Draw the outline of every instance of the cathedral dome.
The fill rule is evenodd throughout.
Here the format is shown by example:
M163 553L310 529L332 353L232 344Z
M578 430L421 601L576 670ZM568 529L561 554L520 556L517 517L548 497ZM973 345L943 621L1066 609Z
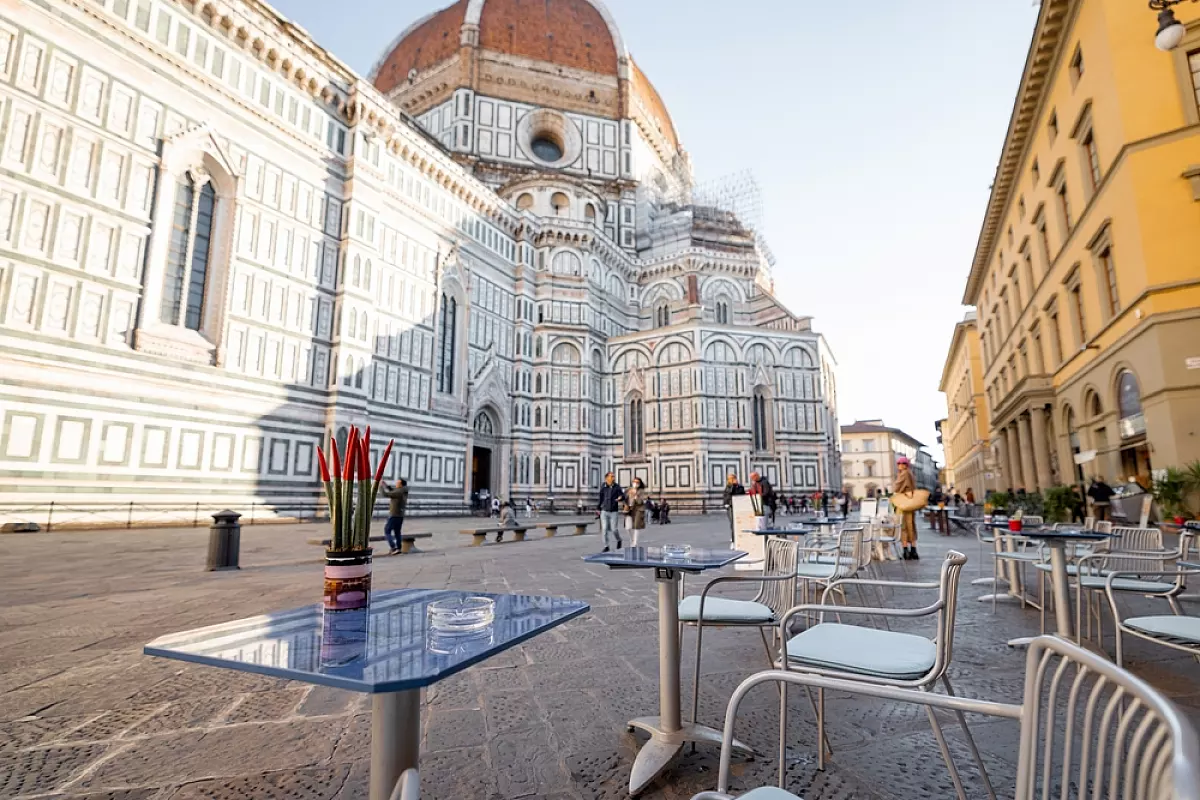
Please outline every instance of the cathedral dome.
M600 0L460 0L414 23L395 40L374 68L372 79L377 89L401 102L402 107L416 115L457 88L482 89L480 83L489 82L485 93L509 94L510 99L529 102L533 99L522 92L520 76L512 80L515 71L529 74L528 85L556 74L580 87L579 96L572 99L566 85L549 90L545 104L617 119L645 116L674 150L680 147L674 126L663 102L648 79L629 57L613 18ZM501 77L496 68L501 60L507 68Z

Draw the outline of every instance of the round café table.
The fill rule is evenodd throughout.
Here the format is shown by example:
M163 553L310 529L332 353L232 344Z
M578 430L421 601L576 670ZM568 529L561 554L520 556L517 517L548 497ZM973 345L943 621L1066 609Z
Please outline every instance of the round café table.
M1048 527L1040 527L1021 531L1020 535L1033 539L1041 540L1049 552L1052 593L1055 608L1056 630L1055 635L1070 641L1074 641L1071 600L1069 594L1069 584L1067 571L1066 544L1073 542L1100 541L1113 538L1114 534L1078 529L1063 529L1055 530ZM1027 646L1035 637L1019 637L1008 642L1009 646Z

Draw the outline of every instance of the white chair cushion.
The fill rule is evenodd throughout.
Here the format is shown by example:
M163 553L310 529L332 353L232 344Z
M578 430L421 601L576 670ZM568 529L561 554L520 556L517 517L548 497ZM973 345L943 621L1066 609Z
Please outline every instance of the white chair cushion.
M839 671L898 679L912 679L926 675L934 666L936 659L936 645L930 640L916 635L834 623L821 623L799 634L788 641L786 649L790 661Z
M1176 588L1174 583L1166 582L1142 580L1131 578L1117 578L1113 583L1113 589L1120 591L1138 592L1152 594L1158 594L1171 592ZM1081 584L1086 588L1093 589L1104 589L1108 578L1098 575L1085 575L1080 577Z
M741 623L769 622L774 619L774 614L770 607L757 602L708 596L704 602L704 622L716 622ZM679 603L679 619L685 622L694 622L699 620L700 604L701 596L687 596Z
M836 565L808 562L797 565L797 575L802 578L818 578L822 579L832 577L835 573L837 569Z
M739 796L739 800L802 800L799 797L776 787L761 787Z
M1137 617L1124 620L1123 624L1130 628L1150 635L1175 639L1196 643L1200 643L1200 618L1169 615Z

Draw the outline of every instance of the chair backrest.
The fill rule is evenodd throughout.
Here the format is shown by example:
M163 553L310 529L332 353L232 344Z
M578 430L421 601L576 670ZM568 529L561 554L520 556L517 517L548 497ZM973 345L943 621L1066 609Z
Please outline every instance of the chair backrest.
M862 565L863 553L867 548L865 541L865 526L861 524L842 525L840 533L840 538L837 561L837 573L835 577L851 577L856 574Z
M1111 533L1113 530L1113 525L1111 521L1103 520L1094 522L1092 529L1101 533Z
M770 670L750 676L733 691L726 713L716 793L728 792L731 775L733 735L741 703L757 686L770 682L820 688L856 695L1020 720L1017 777L1014 800L1057 800L1068 797L1083 800L1200 800L1200 740L1194 727L1160 692L1113 663L1055 635L1034 638L1027 654L1023 705L958 697L909 688L852 681L818 674ZM777 783L782 787L789 771L781 759ZM717 800L726 794L701 793L692 800ZM785 742L780 741L780 755L786 755Z
M1095 530L1096 520L1094 516L1089 516L1084 518L1084 528L1087 530Z
M1031 800L1063 797L1118 798L1125 800L1195 800L1200 797L1200 742L1193 727L1159 691L1106 659L1055 637L1039 637L1031 643L1027 656L1015 800Z
M1035 525L1044 525L1044 517L1037 515L1026 515L1022 518L1024 524Z
M1157 528L1117 527L1112 527L1109 532L1116 537L1109 542L1109 551L1162 551L1164 547L1162 532Z
M939 580L939 591L937 617L937 629L934 640L937 646L935 664L928 678L930 682L937 680L946 670L952 657L959 578L968 558L962 553L952 550L946 553L941 565Z
M761 590L755 600L771 608L780 617L794 604L796 589L796 572L799 548L799 542L774 537L767 539L763 576L789 575L789 580L763 581Z

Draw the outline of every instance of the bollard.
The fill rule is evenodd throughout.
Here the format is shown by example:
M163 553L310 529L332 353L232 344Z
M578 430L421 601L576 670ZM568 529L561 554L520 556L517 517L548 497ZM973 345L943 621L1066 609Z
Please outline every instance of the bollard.
M240 541L240 514L229 509L212 515L214 521L210 529L208 556L206 571L215 571L233 569L239 569Z

